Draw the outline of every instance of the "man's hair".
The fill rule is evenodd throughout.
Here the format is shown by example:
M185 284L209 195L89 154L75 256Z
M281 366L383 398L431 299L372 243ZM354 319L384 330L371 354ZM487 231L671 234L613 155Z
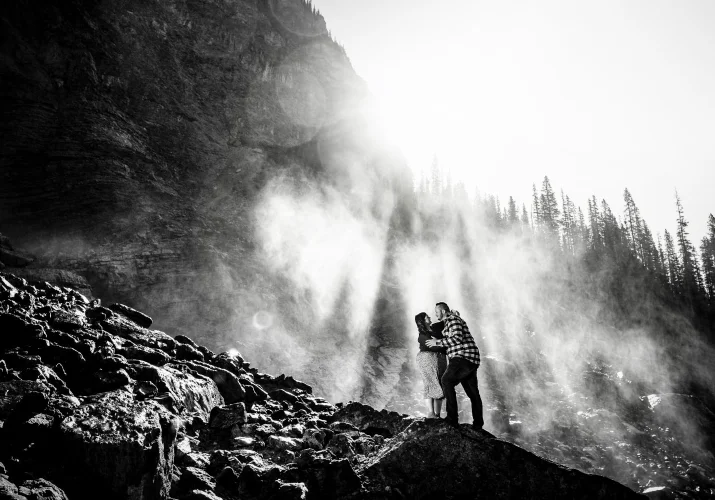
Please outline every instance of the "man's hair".
M449 313L450 309L446 302L438 302L436 305L436 307L438 307L442 310Z

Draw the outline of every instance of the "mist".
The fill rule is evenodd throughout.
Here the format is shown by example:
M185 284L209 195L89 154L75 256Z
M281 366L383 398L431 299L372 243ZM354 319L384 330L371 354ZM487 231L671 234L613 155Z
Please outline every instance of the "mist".
M403 245L399 253L400 285L411 314L424 310L431 312L436 301L444 301L459 311L470 327L485 359L479 374L487 412L494 430L505 413L523 422L520 432L526 435L553 430L562 423L553 413L558 403L566 401L566 394L579 394L569 402L574 416L599 409L620 410L639 407L647 393L681 393L693 385L715 388L711 366L713 349L685 316L666 308L642 282L626 282L626 292L618 299L621 310L634 311L629 317L612 310L613 295L598 283L599 273L588 272L582 264L583 252L570 257L556 251L552 242L542 240L519 224L509 229L497 228L466 197L446 199L423 194L416 217L423 223L415 242ZM694 421L700 417L686 409L673 416L675 431L690 443L702 445L705 440ZM471 422L468 406L463 404L462 421ZM416 343L412 341L410 356L416 354ZM595 374L611 382L594 381ZM406 338L415 336L408 328ZM430 233L436 226L437 234Z
M407 197L408 217L401 219L400 232L395 229L395 214L402 195L372 173L369 167L353 158L348 162L347 184L328 177L283 174L273 178L263 189L256 209L258 250L273 279L283 283L281 295L274 298L270 339L250 354L271 368L300 375L334 401L357 400L423 417L422 383L416 371L417 335L413 317L422 310L432 315L435 303L444 300L466 320L481 350L483 363L478 373L484 403L486 428L520 442L551 458L568 459L538 448L545 436L557 441L576 428L587 429L589 440L582 445L610 448L642 442L643 432L632 426L653 417L660 395L686 393L693 387L715 388L710 362L715 352L687 316L664 303L645 282L626 277L625 291L616 296L608 289L609 266L595 271L585 266L586 248L569 257L521 223L508 229L494 224L479 202L456 188L450 197L412 191ZM656 422L702 460L713 460L700 416L689 404L660 405L668 420ZM470 409L460 388L460 422L471 422Z

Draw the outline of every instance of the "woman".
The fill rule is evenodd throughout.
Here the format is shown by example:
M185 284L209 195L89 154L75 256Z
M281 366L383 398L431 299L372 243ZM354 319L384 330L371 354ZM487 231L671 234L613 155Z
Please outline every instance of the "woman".
M440 347L429 348L424 342L431 338L442 338L440 324L431 325L431 318L423 312L415 316L418 333L419 351L417 355L417 363L423 378L424 388L424 395L428 408L428 418L439 418L444 397L441 385L441 378L447 368L447 361L444 348Z

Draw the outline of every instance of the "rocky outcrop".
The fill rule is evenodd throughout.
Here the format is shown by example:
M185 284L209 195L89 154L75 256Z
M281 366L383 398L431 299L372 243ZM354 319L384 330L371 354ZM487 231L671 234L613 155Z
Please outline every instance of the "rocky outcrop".
M712 451L713 427L712 412L695 396L682 394L652 394L652 388L632 381L614 365L592 364L582 374L587 383L581 386L569 378L569 385L563 385L538 368L529 374L529 362L514 363L488 354L483 357L478 376L483 399L486 428L501 439L566 466L587 473L605 476L653 498L706 498L715 486L715 462ZM402 412L415 415L423 415L424 405L421 394L391 403ZM470 402L462 392L457 390L461 421L471 423ZM526 385L545 405L530 406L523 403L518 388ZM407 386L419 385L421 380L412 378L400 382Z
M0 491L3 498L86 498L100 491L108 499L363 498L480 497L501 498L639 498L638 494L608 479L568 469L484 433L450 427L440 421L427 421L357 403L333 405L313 393L312 387L290 376L261 374L238 354L216 354L183 336L173 337L141 325L149 323L144 313L119 305L106 308L70 289L46 283L31 284L16 275L0 274L0 442Z
M566 468L540 458L516 446L497 439L485 431L475 431L463 424L459 430L430 419L415 421L359 467L358 471L376 491L388 490L404 498L465 498L528 498L537 499L568 498L591 499L628 499L641 497L631 490L611 480Z

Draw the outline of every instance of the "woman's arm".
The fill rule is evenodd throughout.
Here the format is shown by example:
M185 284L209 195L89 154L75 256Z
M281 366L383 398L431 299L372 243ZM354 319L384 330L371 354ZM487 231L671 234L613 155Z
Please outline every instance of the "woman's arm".
M426 349L429 347L424 342L430 338L428 335L420 333L418 337L418 342L421 348Z

